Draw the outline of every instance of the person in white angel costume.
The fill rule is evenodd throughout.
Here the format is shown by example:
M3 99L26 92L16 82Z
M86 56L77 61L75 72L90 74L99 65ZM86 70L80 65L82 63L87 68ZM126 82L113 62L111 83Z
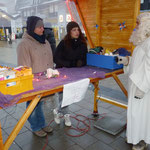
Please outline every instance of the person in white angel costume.
M135 48L131 57L124 57L118 56L118 64L124 64L126 72L128 70L128 99L127 120L127 142L133 144L132 150L144 150L147 146L147 144L150 144L150 13L146 12L140 14L137 18L135 30L133 32L129 40L131 42L135 45Z

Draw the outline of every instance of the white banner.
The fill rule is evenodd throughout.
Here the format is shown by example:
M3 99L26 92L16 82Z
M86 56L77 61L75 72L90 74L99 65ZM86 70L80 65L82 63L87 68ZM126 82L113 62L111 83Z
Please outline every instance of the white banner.
M63 94L63 99L61 107L67 106L73 103L81 101L83 99L88 88L89 82L90 84L90 79L88 78L84 79L83 79L79 81L71 83L64 85Z

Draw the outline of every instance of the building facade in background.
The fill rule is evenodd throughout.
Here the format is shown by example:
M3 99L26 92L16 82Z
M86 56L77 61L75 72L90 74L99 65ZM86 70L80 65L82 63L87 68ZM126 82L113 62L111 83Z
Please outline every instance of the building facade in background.
M84 32L83 26L82 25L78 14L74 3L67 0L5 0L5 3L0 3L0 40L6 40L9 34L13 35L13 38L21 38L23 33L26 29L26 21L28 16L32 16L33 15L41 17L44 21L45 27L49 27L54 29L55 36L56 40L61 40L64 36L66 33L66 26L69 21L74 20L78 22L83 32ZM141 0L141 11L149 11L150 9L150 0Z
M70 3L67 4L65 0L17 0L16 3L16 12L20 14L22 19L22 24L24 28L26 25L26 23L27 17L33 15L41 17L44 21L45 27L50 27L54 29L55 37L56 39L61 40L64 36L66 33L66 26L69 21L71 21L71 16L68 10ZM72 4L73 6L73 1ZM21 28L20 29L21 31Z

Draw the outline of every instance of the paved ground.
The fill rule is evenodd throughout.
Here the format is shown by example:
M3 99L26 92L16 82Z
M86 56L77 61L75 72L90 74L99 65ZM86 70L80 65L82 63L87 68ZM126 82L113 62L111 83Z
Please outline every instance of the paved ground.
M125 130L115 136L98 129L93 126L97 120L91 120L90 128L88 132L84 135L79 137L72 137L65 134L70 133L71 135L76 134L80 134L73 130L68 130L64 125L63 120L60 125L56 125L53 121L51 125L54 129L53 133L49 134L47 138L40 138L34 135L31 130L28 121L22 129L11 146L9 150L43 150L46 143L46 150L130 150L132 146L125 142ZM25 110L25 102L6 109L0 110L0 120L1 122L4 142L8 136ZM115 99L117 101L127 104L127 100L126 98L113 79L109 78L104 80L100 82L100 87L101 91L99 94L106 97ZM92 87L89 87L85 98L80 103L72 104L69 108L71 115L74 116L77 114L80 114L93 119L92 115L93 109L93 94ZM11 45L5 42L0 42L0 64L11 66L16 66L16 47L19 40L17 40ZM126 122L126 110L117 107L100 101L99 100L98 109L100 115L105 113L105 116L112 116L116 118ZM52 110L57 104L57 93L55 96L50 98L49 100L45 102L43 107L47 123L50 123L51 120L53 120ZM125 75L120 75L119 77L126 87L127 80ZM77 121L72 118L72 123L75 128L77 125ZM79 125L83 128L83 124Z

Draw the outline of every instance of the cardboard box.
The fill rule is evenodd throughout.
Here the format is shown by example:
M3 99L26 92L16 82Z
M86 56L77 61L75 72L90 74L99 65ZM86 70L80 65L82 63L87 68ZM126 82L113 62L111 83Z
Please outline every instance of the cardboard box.
M87 65L92 66L100 67L101 68L112 69L116 69L123 68L123 65L118 65L115 60L115 57L117 56L108 56L95 54L91 54L87 53Z

